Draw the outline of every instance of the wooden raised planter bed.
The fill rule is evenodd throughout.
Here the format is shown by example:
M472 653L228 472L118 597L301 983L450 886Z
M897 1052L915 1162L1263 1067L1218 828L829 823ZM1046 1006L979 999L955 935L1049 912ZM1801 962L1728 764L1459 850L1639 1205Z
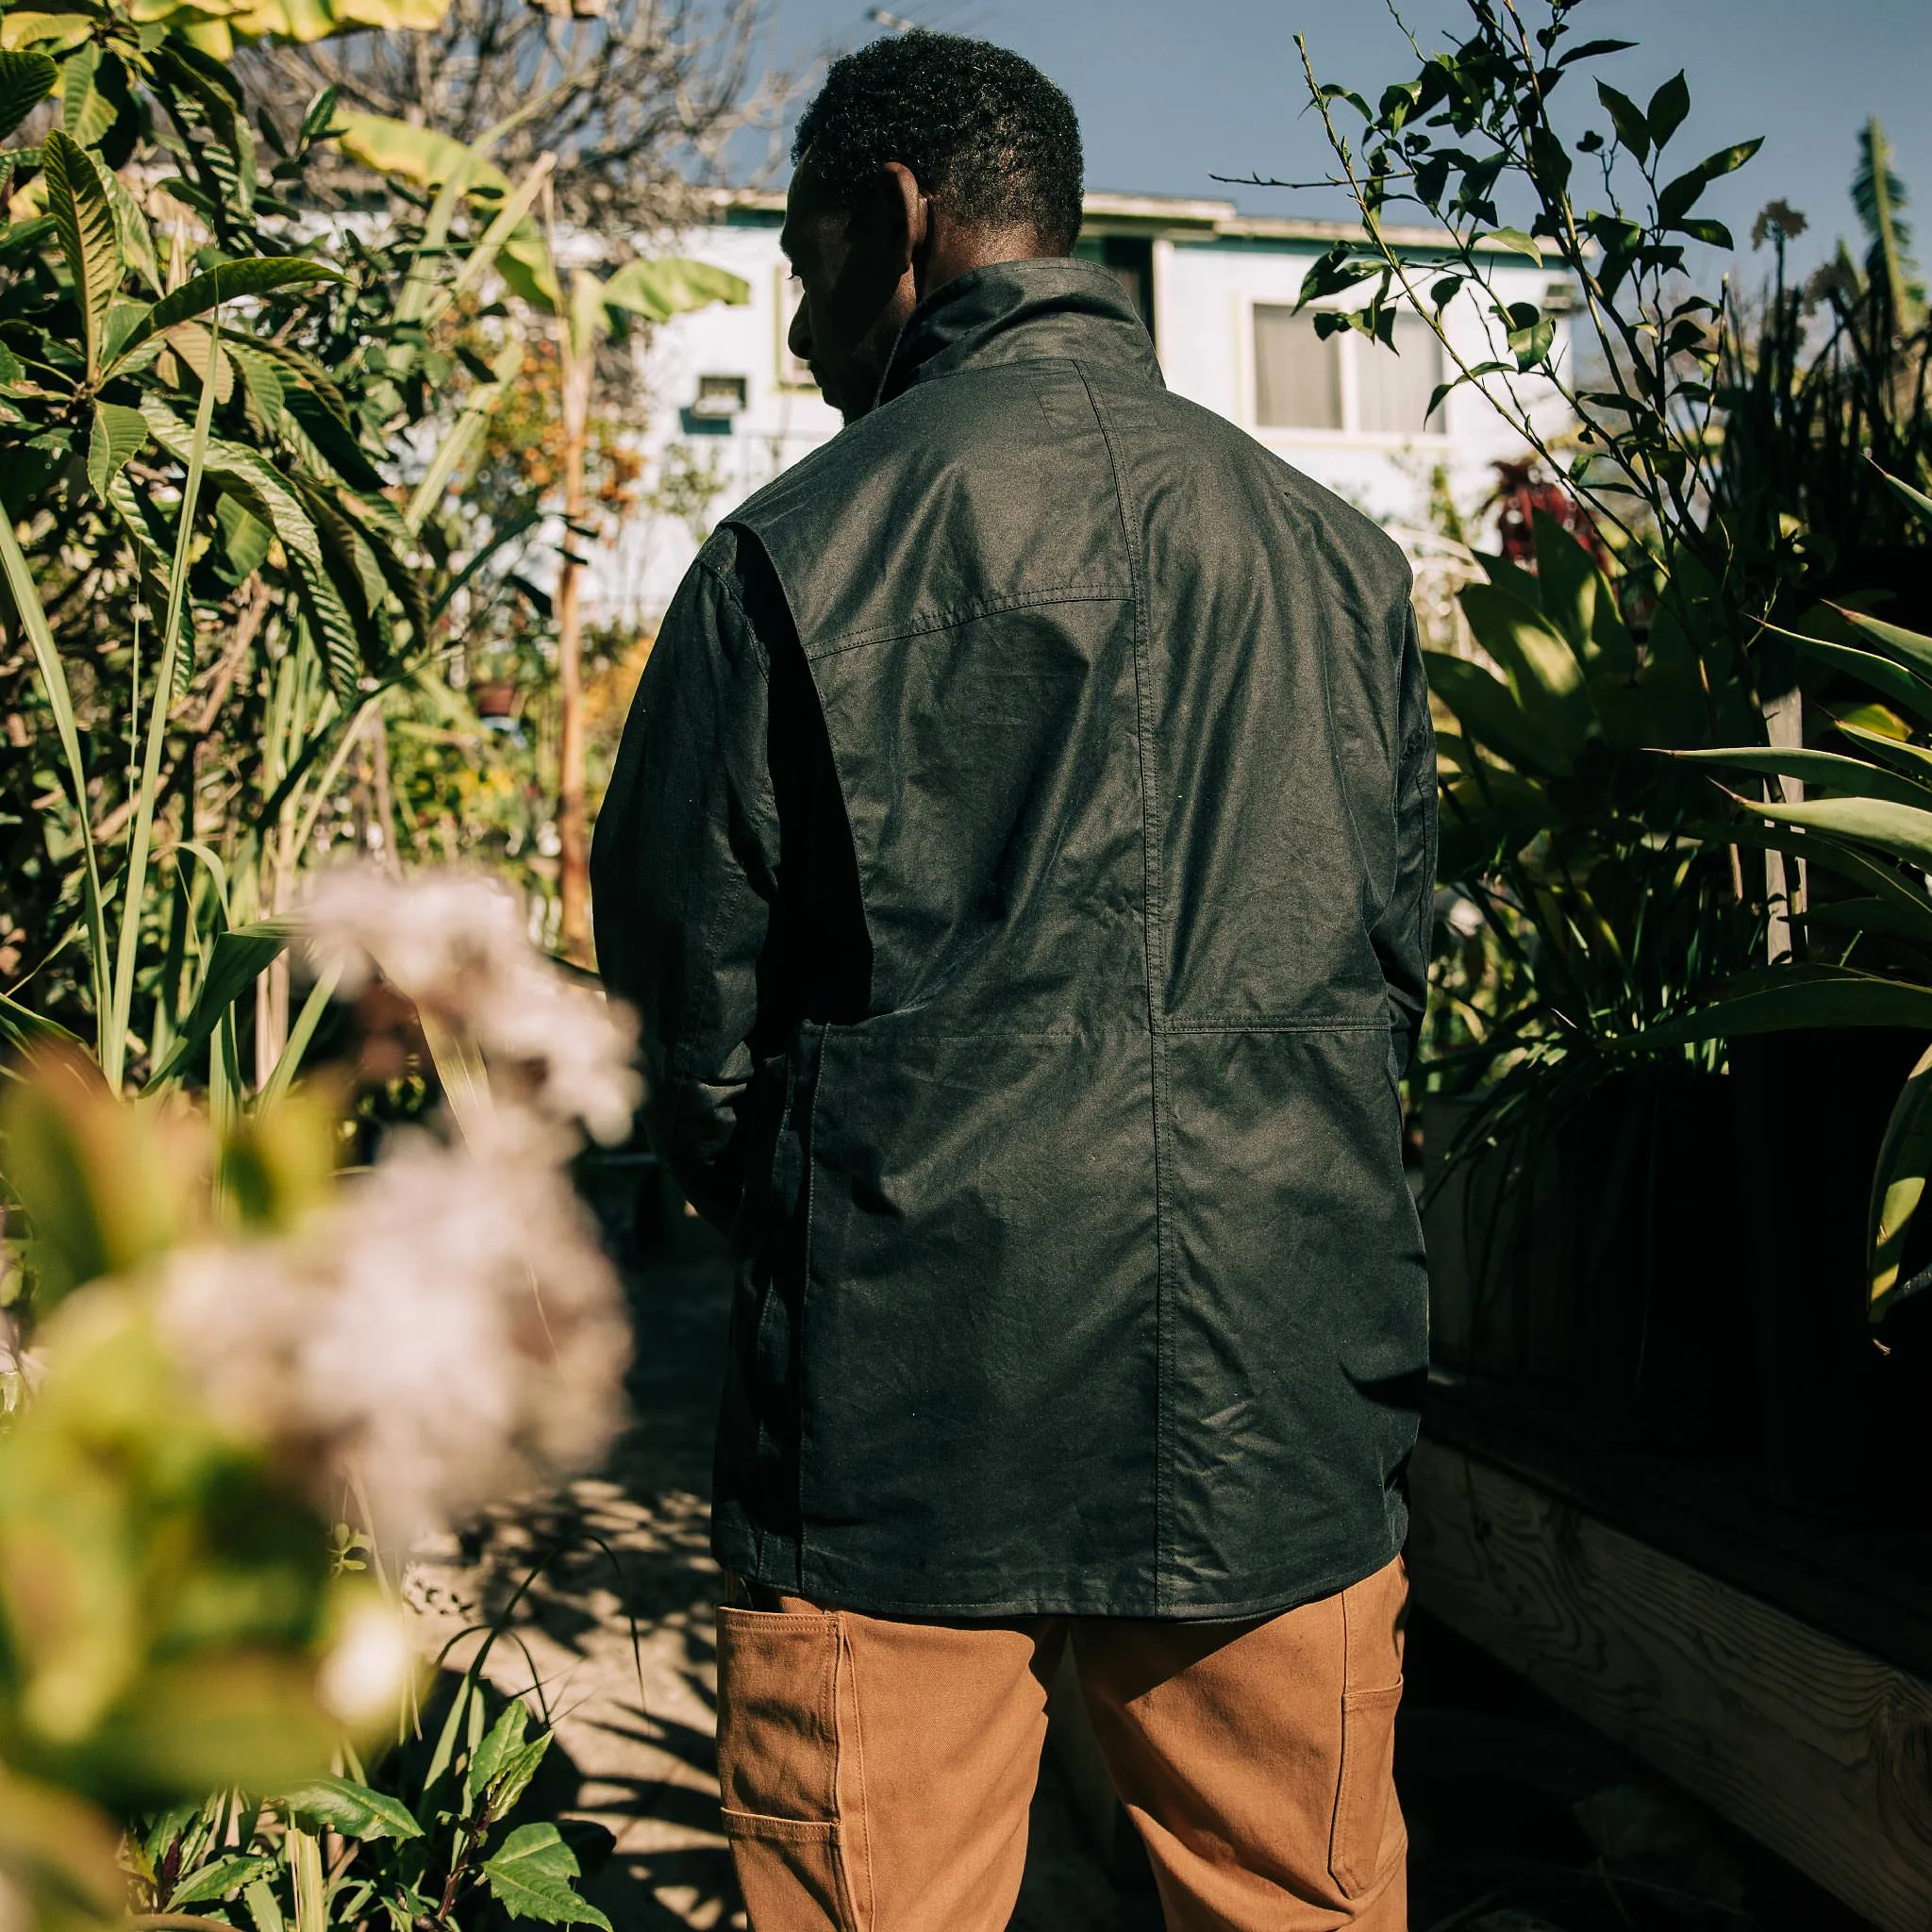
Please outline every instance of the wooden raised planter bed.
M1415 1597L1427 1610L1774 1851L1885 1932L1932 1932L1932 1534L1830 1528L1774 1507L1747 1463L1602 1448L1567 1414L1439 1371L1410 1478L1415 1515L1407 1551Z

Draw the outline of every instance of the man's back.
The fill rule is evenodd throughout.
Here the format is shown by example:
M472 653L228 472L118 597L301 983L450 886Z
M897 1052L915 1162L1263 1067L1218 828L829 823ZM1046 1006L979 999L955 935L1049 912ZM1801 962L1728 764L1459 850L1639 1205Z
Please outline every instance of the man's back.
M1235 1617L1303 1603L1368 1575L1394 1555L1425 1354L1422 1242L1402 1173L1396 1084L1423 994L1433 864L1434 758L1400 556L1378 531L1224 423L1165 393L1143 330L1107 272L1061 259L987 267L948 283L907 325L876 410L733 514L662 633L600 833L600 940L607 961L657 958L657 972L619 987L677 1047L653 1069L659 1135L696 1179L725 1146L741 1272L716 1494L716 1541L728 1568L769 1586L878 1612ZM752 855L748 897L699 905L690 883L720 843ZM702 771L704 729L749 694L757 714ZM687 840L653 847L653 816L703 794ZM734 1038L721 987L751 985L758 1016ZM857 972L830 997L808 954L830 949Z

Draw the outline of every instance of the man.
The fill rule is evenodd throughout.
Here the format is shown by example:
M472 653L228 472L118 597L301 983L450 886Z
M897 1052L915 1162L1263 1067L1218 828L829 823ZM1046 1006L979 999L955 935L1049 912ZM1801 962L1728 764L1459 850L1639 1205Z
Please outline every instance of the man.
M714 1549L735 1585L720 1631L720 1748L726 1824L755 1932L998 1932L1013 1909L1051 1676L1069 1641L1108 1768L1147 1843L1171 1926L1239 1932L1404 1926L1404 1834L1389 1772L1401 1656L1403 1483L1425 1359L1424 1254L1401 1160L1397 1088L1423 1004L1434 841L1433 746L1402 558L1375 528L1221 420L1165 392L1146 330L1112 275L1071 257L1081 213L1079 130L1065 95L1017 56L966 39L915 32L839 60L800 123L783 243L803 288L792 341L848 427L731 514L703 550L659 633L597 835L598 946L609 985L643 1015L652 1139L701 1211L730 1231L739 1268L714 1499Z

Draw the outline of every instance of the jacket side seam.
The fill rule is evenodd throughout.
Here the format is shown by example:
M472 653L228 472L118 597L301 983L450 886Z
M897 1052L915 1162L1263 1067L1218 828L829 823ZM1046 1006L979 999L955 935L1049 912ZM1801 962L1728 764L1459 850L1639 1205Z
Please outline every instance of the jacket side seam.
M1324 726L1330 769L1348 832L1350 849L1357 868L1357 898L1358 914L1364 934L1371 933L1380 913L1371 917L1367 903L1374 883L1370 874L1365 847L1341 758L1328 657L1324 650L1317 649L1314 655L1321 684ZM1283 491L1292 517L1300 526L1299 507Z
M795 1480L795 1537L791 1546L793 1587L802 1594L808 1594L806 1579L808 1535L805 1509L806 1474L807 1337L812 1284L813 1251L816 1232L817 1112L824 1083L824 1032L819 1028L808 1059L811 1091L806 1118L804 1177L806 1222L801 1268L795 1348L797 1361Z
M1173 1503L1171 1489L1174 1460L1172 1374L1169 1366L1174 1241L1167 1198L1164 1123L1170 1103L1164 1002L1167 969L1164 899L1161 887L1163 828L1159 811L1151 648L1151 621L1139 514L1121 458L1113 424L1081 360L1073 364L1094 412L1112 472L1132 595L1137 712L1136 742L1142 818L1143 944L1148 1015L1156 1236L1156 1433L1154 1578L1157 1616L1164 1611L1169 1594Z
M1071 603L1128 601L1134 594L1131 586L1106 585L1098 586L1070 586L984 599L947 610L921 613L909 619L838 632L805 648L808 658L812 660L866 647L958 627L987 616L1032 608Z

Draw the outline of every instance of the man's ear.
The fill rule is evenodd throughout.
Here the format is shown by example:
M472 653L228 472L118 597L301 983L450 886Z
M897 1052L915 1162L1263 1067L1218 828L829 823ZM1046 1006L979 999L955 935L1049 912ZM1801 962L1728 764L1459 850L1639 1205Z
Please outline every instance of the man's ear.
M898 252L898 263L901 272L910 269L918 281L924 282L924 265L929 248L932 228L929 200L910 169L898 161L885 163L879 181L883 215Z

